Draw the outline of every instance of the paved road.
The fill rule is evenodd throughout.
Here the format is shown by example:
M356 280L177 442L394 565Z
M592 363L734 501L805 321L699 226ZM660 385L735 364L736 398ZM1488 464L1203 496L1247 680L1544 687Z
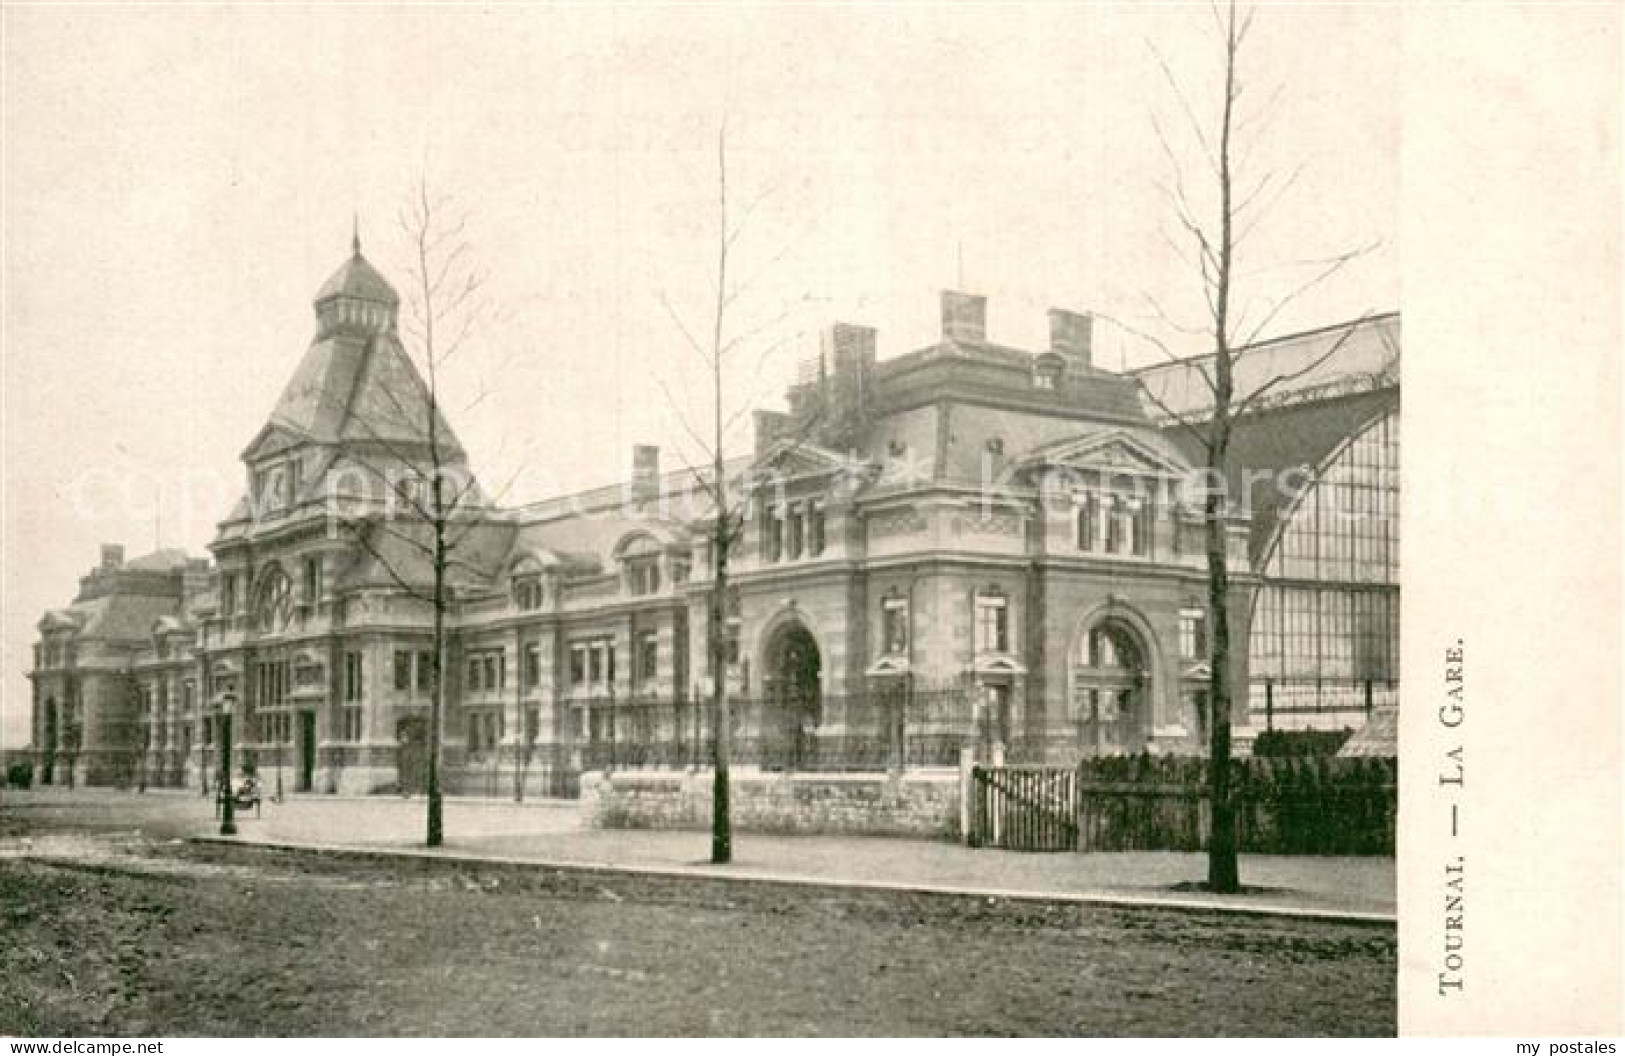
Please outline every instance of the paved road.
M943 842L872 838L777 837L744 832L736 835L734 872L832 881L939 886L1001 891L1190 900L1319 911L1339 911L1393 916L1396 907L1393 858L1246 855L1242 862L1243 880L1263 890L1240 899L1223 899L1173 888L1205 876L1205 860L1201 855L1157 852L1046 854L975 850ZM689 869L704 861L710 846L704 832L582 831L574 803L513 803L448 800L446 822L448 851L599 865ZM294 797L240 823L242 838L394 849L422 847L424 802L391 798ZM58 818L115 829L139 826L173 837L215 830L210 804L198 798L167 793L144 795L42 790L11 799L14 816L42 825Z
M1392 1034L1395 1029L1395 937L1387 927L1146 909L1121 909L854 891L818 891L687 878L601 875L542 869L496 871L435 861L401 866L170 843L161 809L146 824L130 824L128 812L90 812L83 818L12 809L0 812L0 928L0 1034L499 1035Z

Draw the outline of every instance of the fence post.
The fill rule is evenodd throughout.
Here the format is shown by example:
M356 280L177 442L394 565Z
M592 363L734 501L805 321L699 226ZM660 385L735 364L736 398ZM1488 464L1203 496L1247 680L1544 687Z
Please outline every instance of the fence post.
M907 711L912 699L912 675L907 675L903 693L883 691L888 737L888 769L895 775L900 775L906 767L906 735Z
M1373 710L1373 688L1371 679L1367 678L1364 682L1363 690L1364 692L1364 707L1368 722Z
M966 845L971 845L972 829L972 799L974 792L974 749L968 746L961 746L959 753L959 770L960 792L959 814L961 835L961 842Z
M1273 733L1273 679L1265 679L1266 730Z

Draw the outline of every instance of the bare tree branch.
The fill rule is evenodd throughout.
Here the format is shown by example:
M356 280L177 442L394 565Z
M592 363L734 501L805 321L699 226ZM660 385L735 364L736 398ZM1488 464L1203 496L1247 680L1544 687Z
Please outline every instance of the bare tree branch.
M1380 246L1381 242L1374 242L1353 250L1316 262L1323 267L1303 283L1276 301L1273 307L1240 343L1243 347L1252 345L1281 312L1299 298L1331 277L1351 262L1370 253Z
M1272 377L1238 403L1235 417L1240 418L1260 403L1265 394L1278 386L1290 383L1310 373L1328 361L1342 349L1355 332L1373 316L1369 311L1346 325L1338 338L1319 355L1299 369Z

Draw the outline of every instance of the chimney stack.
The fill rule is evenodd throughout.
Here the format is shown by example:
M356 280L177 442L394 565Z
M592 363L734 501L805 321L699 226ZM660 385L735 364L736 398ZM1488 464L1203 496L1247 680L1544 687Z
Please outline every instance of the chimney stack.
M100 548L101 554L100 566L103 571L116 569L122 566L124 559L124 548L122 544L103 543Z
M943 341L982 342L986 340L986 297L946 290L941 292L941 320Z
M1065 357L1070 367L1087 369L1091 367L1092 315L1059 308L1051 308L1048 313L1050 332L1050 351Z
M638 444L633 446L633 458L631 492L633 501L638 503L651 502L658 499L660 490L659 446Z
M828 363L829 372L836 376L864 373L874 365L876 357L876 330L872 327L837 322L832 325L822 338L822 352Z

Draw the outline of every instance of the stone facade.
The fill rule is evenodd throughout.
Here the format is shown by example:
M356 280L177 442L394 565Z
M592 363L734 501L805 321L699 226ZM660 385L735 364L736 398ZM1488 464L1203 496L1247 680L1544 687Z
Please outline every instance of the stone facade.
M576 795L584 772L704 762L708 733L709 483L658 468L658 450L639 447L628 484L506 509L489 503L396 333L397 295L357 248L316 297L316 335L272 415L244 452L245 496L221 523L208 562L167 551L128 563L112 547L69 607L45 615L33 672L36 780L198 785L214 773L228 721L239 760L285 791L367 793L423 784L436 673L446 685L442 770L450 793ZM1003 745L1016 757L1057 762L1122 751L1200 752L1205 742L1205 533L1187 489L1193 461L1145 411L1136 380L1092 365L1088 315L1052 311L1052 347L1036 354L989 341L981 297L944 293L942 337L931 346L879 361L873 329L837 323L781 413L758 412L756 450L728 463L726 487L744 513L724 631L730 691L740 699L741 742L767 770L736 805L778 819L784 797L870 817L914 793L896 772L951 764L962 747ZM431 538L420 515L432 468L459 485L445 655L434 654ZM1236 641L1244 641L1255 587L1248 521L1239 517L1225 532L1234 571ZM828 794L769 776L773 768L893 771L892 779L827 783ZM1246 685L1248 650L1235 649L1233 677Z
M741 830L789 834L842 834L909 837L954 840L961 838L961 776L958 771L925 771L905 774L795 774L735 773L730 780L731 820ZM589 775L582 783L584 822L592 827L705 831L711 827L712 784L709 770L688 771L628 771Z

